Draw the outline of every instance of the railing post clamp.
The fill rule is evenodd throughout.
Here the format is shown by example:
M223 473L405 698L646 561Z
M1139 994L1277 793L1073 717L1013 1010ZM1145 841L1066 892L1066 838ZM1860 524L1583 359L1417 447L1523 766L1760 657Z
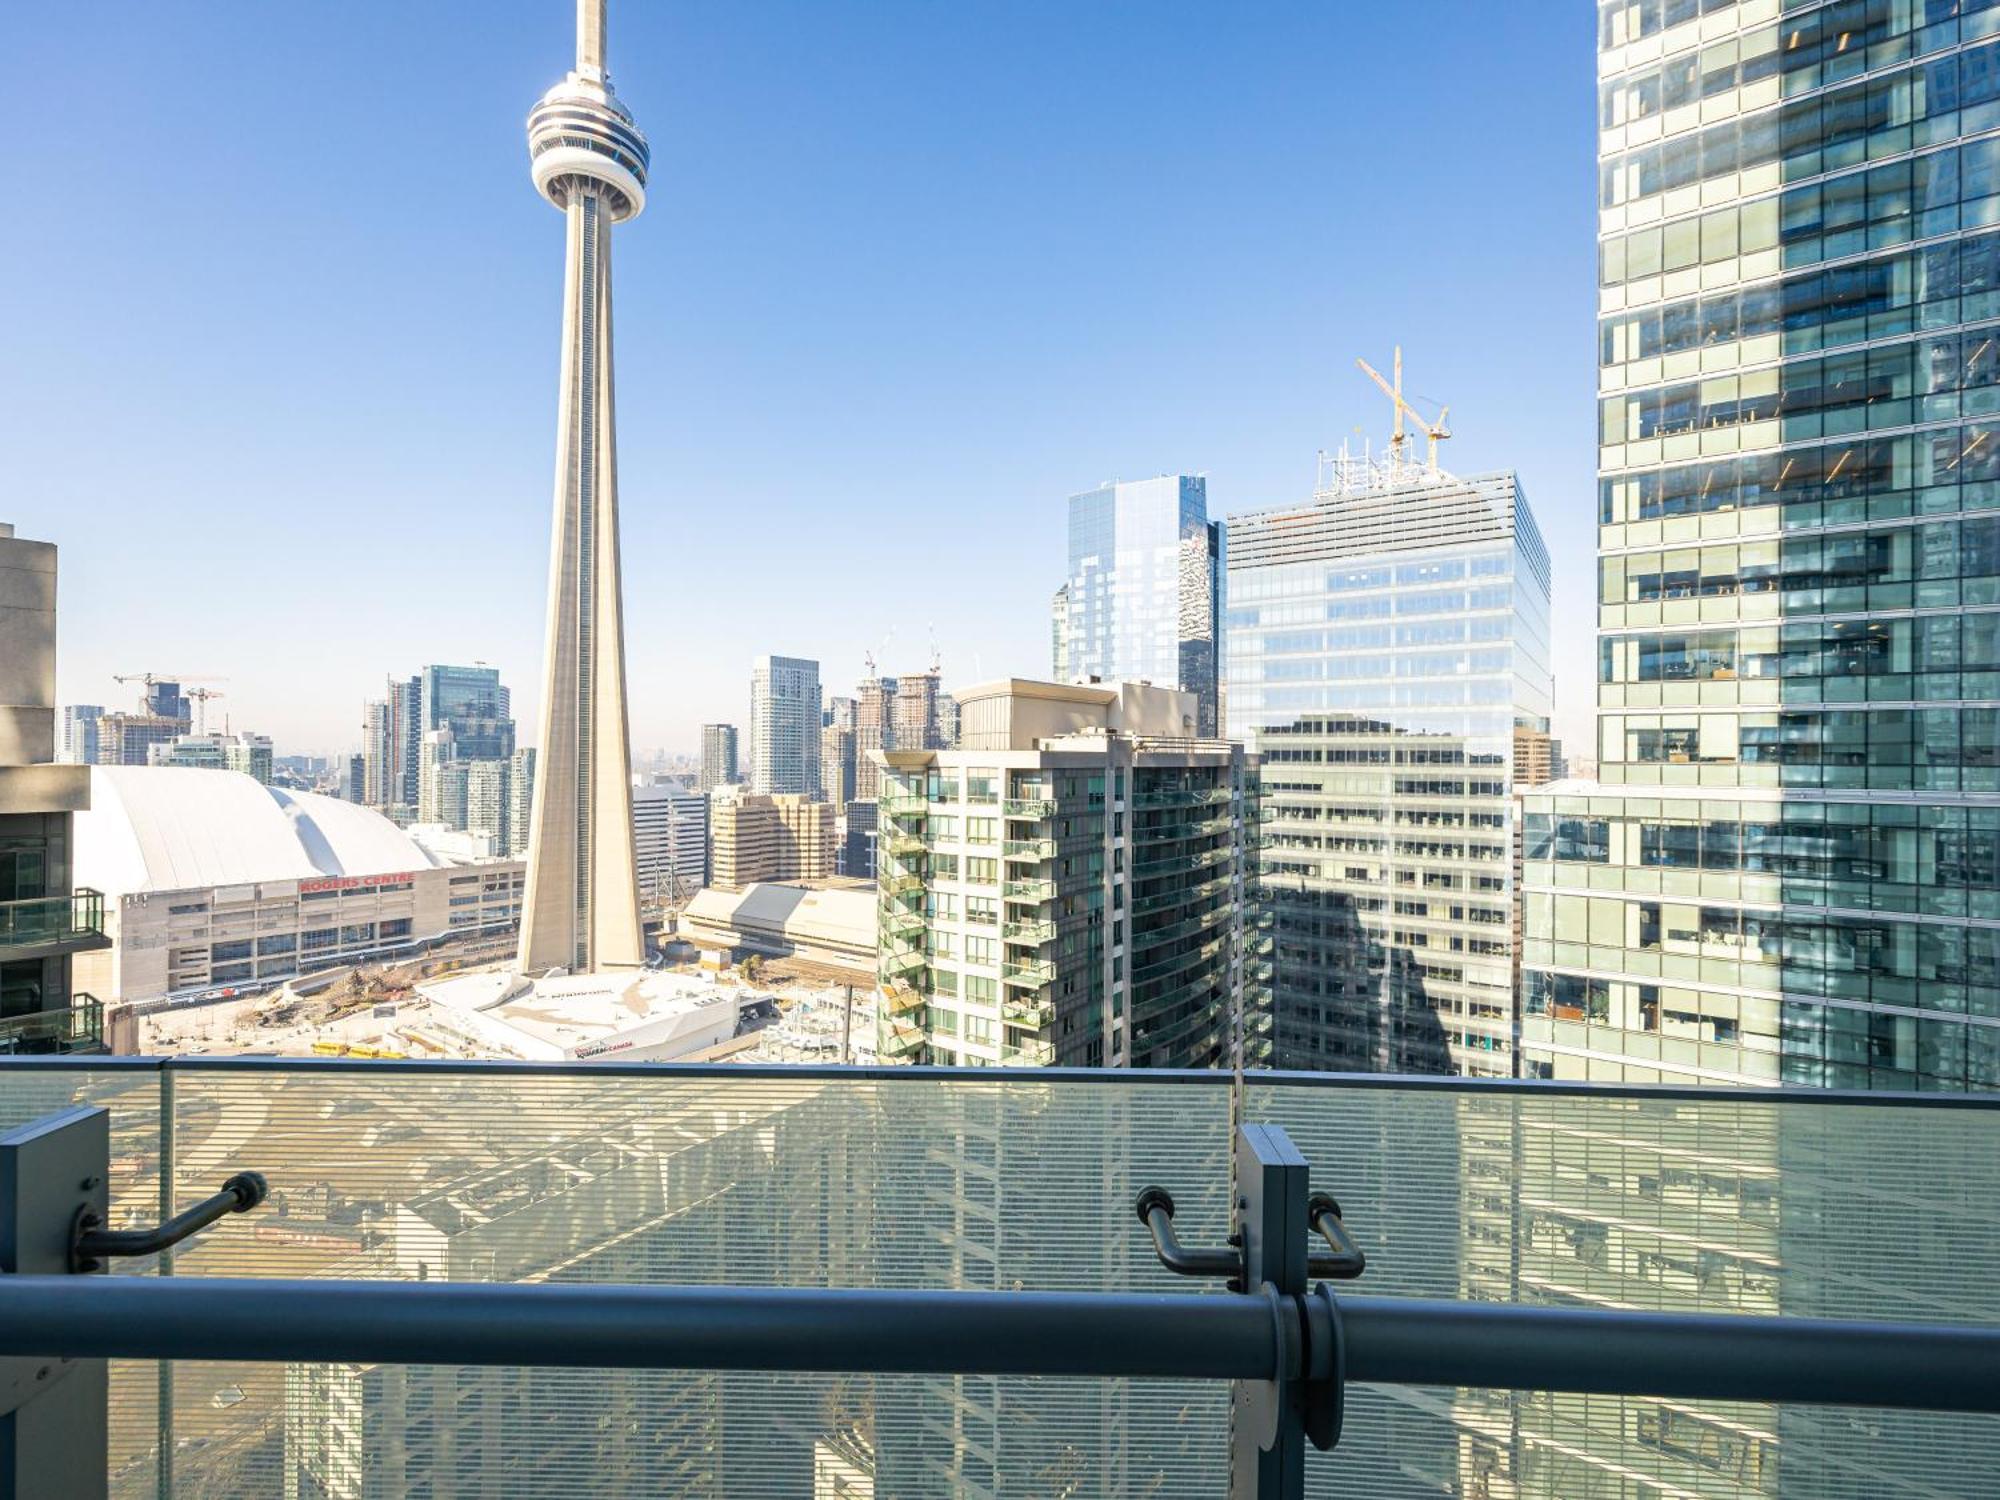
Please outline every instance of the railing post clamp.
M1230 1291L1267 1298L1274 1312L1276 1365L1270 1381L1238 1381L1233 1394L1232 1500L1298 1500L1304 1490L1304 1443L1330 1450L1339 1440L1344 1408L1344 1361L1338 1300L1324 1283L1308 1289L1309 1277L1355 1278L1366 1268L1365 1255L1347 1232L1337 1202L1326 1194L1308 1194L1308 1165L1281 1127L1245 1124L1237 1133L1235 1227L1228 1250L1191 1249L1181 1244L1173 1228L1173 1199L1163 1187L1148 1187L1140 1193L1134 1208L1152 1237L1157 1256L1166 1269L1185 1276L1227 1278ZM1315 1255L1309 1245L1316 1234L1329 1249Z

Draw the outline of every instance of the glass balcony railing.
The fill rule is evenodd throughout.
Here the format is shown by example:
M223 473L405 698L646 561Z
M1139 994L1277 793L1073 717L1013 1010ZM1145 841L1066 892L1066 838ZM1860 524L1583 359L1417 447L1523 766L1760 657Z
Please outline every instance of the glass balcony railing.
M911 871L885 867L880 880L880 889L891 896L899 896L920 893L924 890L924 880L921 874Z
M925 929L926 920L922 912L903 905L899 902L891 900L880 904L880 919L884 931L894 936L905 937L920 933Z
M1012 820L1037 821L1054 815L1056 805L1052 797L1010 797L1004 802L1003 817Z
M0 1017L0 1056L51 1054L99 1051L103 1045L103 1010L101 1002L87 993L73 992L69 1007Z
M1057 925L1053 920L1045 919L1010 921L1003 924L1002 931L1003 938L1006 942L1038 945L1053 941L1057 934Z
M103 894L93 889L78 887L71 894L0 902L0 957L10 949L47 948L90 949L109 945L104 929Z
M920 791L895 790L885 787L878 794L878 812L888 816L900 816L925 813L927 805L924 795Z
M1055 899L1056 883L1050 879L1007 880L1003 886L1004 900L1013 903L1035 904Z
M1007 840L1003 846L1003 857L1010 862L1038 862L1054 858L1056 853L1056 842L1052 839L1032 839L1028 840Z
M892 855L898 858L907 858L921 854L925 847L924 839L919 835L892 828L882 835L882 846Z
M1033 1029L1043 1029L1054 1023L1054 1007L1046 998L1017 998L1010 996L1003 999L1001 1005L1002 1017L1008 1024Z
M1054 1052L1052 1043L1040 1040L1023 1040L1017 1043L1004 1044L1001 1050L1002 1066L1027 1067L1047 1067L1054 1061Z
M1047 960L1006 962L1002 967L1002 985L1033 988L1045 987L1055 981L1055 964Z
M235 1278L284 1280L283 1304L204 1325L212 1354L316 1316L299 1280L412 1293L798 1288L892 1294L1128 1294L1225 1313L1233 1294L1165 1272L1132 1209L1142 1187L1167 1185L1186 1246L1222 1247L1230 1231L1233 1118L1281 1125L1369 1258L1364 1278L1346 1285L1349 1371L1384 1357L1375 1320L1394 1307L1673 1313L1682 1336L1751 1316L1812 1330L1862 1321L2000 1328L2000 1099L1713 1091L1251 1073L1238 1094L1225 1073L388 1063L328 1059L18 1059L0 1066L0 1134L79 1103L108 1109L110 1228L127 1230L199 1201L239 1168L266 1176L271 1199L176 1249L169 1280L156 1258L117 1261L93 1283L237 1294ZM114 1497L493 1495L951 1497L1136 1496L1204 1500L1230 1495L1231 1391L1226 1379L874 1372L774 1358L757 1369L570 1366L545 1352L580 1332L561 1320L540 1361L454 1364L442 1347L402 1365L355 1353L257 1364L210 1357L110 1360L109 1493ZM1340 1445L1303 1456L1306 1496L1867 1500L1984 1500L2000 1470L2000 1425L1991 1416L1757 1399L1616 1394L1573 1396L1399 1377L1348 1385ZM997 1323L1001 1350L1044 1339L1045 1322ZM1443 1331L1398 1357L1445 1360L1460 1344ZM921 1048L921 1029L883 1025L890 1056ZM1747 1362L1765 1377L1811 1364L1775 1355ZM389 1337L394 1311L355 1322L362 1335ZM1008 1044L1002 1060L1030 1064L1042 1048Z

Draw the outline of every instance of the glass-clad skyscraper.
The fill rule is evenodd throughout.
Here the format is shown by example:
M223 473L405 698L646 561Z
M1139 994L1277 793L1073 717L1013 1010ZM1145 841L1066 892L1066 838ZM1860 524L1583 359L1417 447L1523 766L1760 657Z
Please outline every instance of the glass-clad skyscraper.
M1221 717L1218 644L1225 543L1223 525L1208 521L1205 478L1171 475L1144 481L1114 483L1069 498L1068 575L1055 599L1052 617L1053 674L1057 680L1075 683L1140 681L1196 693L1199 705L1197 736L1215 737Z
M2000 34L2000 8L1935 0L1803 5L1618 2L1601 8L1599 749L1603 787L1534 800L1528 829L1525 1053L1538 1074L1638 1081L1712 1079L1855 1087L1965 1089L2000 1085L2000 513Z
M1276 1065L1312 1069L1510 1075L1514 1018L1513 745L1517 726L1546 732L1552 691L1548 652L1549 559L1523 492L1510 472L1460 479L1425 465L1333 459L1308 503L1230 518L1227 633L1228 731L1261 757L1262 841L1259 892L1272 929L1271 1004Z

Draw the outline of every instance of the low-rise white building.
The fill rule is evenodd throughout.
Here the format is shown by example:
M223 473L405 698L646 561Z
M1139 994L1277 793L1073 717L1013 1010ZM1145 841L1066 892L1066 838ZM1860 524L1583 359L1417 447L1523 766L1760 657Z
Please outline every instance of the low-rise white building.
M92 769L92 809L75 820L77 880L103 892L109 949L78 961L78 983L106 1002L133 1004L208 998L235 990L271 987L290 977L345 964L399 958L446 938L509 930L517 921L523 866L517 859L456 867L426 852L380 813L336 798L266 786L241 772L159 767L97 767Z
M671 1060L704 1051L736 1037L746 1013L776 1013L773 997L718 983L709 977L644 971L631 971L528 978L506 970L425 983L418 990L431 1007L407 1027L411 1040L430 1043L433 1050L461 1056L510 1058L534 1061L568 1061L615 1057L620 1060Z

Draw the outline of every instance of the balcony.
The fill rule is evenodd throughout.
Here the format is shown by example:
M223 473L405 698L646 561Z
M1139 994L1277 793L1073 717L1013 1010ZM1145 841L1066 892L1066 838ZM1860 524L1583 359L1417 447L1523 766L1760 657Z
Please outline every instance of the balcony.
M1003 1045L1001 1049L1001 1062L1003 1066L1028 1067L1046 1067L1052 1065L1054 1058L1053 1043L1036 1039Z
M1131 799L1134 810L1220 805L1229 803L1235 795L1230 787L1224 786L1180 789L1161 789L1138 793Z
M879 971L884 977L889 978L911 974L925 967L927 961L923 947L912 944L907 946L899 945L884 948L880 958Z
M877 801L878 811L884 816L899 817L915 814L922 815L926 810L927 804L923 793L904 790L892 790L885 786L879 792Z
M880 880L880 889L890 896L903 896L923 893L925 883L921 874L884 865Z
M1051 879L1025 879L1004 882L1003 897L1009 903L1036 904L1053 900L1056 894L1056 883Z
M108 1225L127 1231L200 1201L240 1168L264 1173L272 1199L176 1248L170 1278L152 1257L112 1261L112 1276L0 1275L0 1361L36 1351L109 1361L108 1493L119 1498L401 1494L518 1495L668 1495L1087 1496L1222 1497L1642 1494L1854 1500L1987 1496L2000 1463L1995 1407L1993 1328L2000 1318L2000 1100L1251 1074L1238 1094L1224 1073L400 1063L276 1059L23 1058L0 1066L0 1134L78 1104L108 1110ZM1329 1452L1295 1443L1294 1489L1232 1486L1233 1378L1296 1380L1302 1407L1325 1386L1308 1358L1328 1324L1296 1321L1298 1294L1231 1294L1219 1275L1170 1275L1133 1208L1147 1185L1171 1190L1176 1253L1196 1269L1230 1260L1232 1148L1244 1175L1232 1113L1285 1131L1299 1158L1270 1172L1333 1194L1369 1265L1359 1281L1334 1283L1347 1379L1342 1441ZM974 1452L937 1439L974 1417L991 1437ZM919 1028L884 1026L886 1053L919 1051ZM88 1391L74 1370L49 1393Z
M0 902L0 958L11 960L103 949L111 945L104 931L103 894L93 889L80 887L67 895Z
M1002 986L1032 988L1042 988L1054 983L1056 967L1052 961L1046 960L1008 961L1002 965Z
M1043 797L1018 797L1006 799L1003 808L1003 815L1006 819L1015 820L1038 821L1055 815L1056 805L1054 799Z
M0 1018L0 1056L101 1052L103 1045L103 1010L101 1002L87 993L73 992L69 1007Z
M897 937L909 937L925 931L926 920L921 911L915 910L896 901L883 901L879 908L881 925L884 932Z
M1038 945L1053 941L1057 934L1057 923L1048 919L1009 921L1003 924L1002 932L1005 942Z
M923 854L925 842L921 836L892 828L882 835L881 842L888 853L900 859L905 859Z
M1009 862L1039 862L1053 859L1056 854L1056 842L1052 838L1024 840L1007 840L1003 846L1003 858Z
M1036 1030L1045 1029L1054 1023L1054 1006L1045 998L1019 998L1008 996L1002 999L1000 1010L1003 1020L1010 1025Z

